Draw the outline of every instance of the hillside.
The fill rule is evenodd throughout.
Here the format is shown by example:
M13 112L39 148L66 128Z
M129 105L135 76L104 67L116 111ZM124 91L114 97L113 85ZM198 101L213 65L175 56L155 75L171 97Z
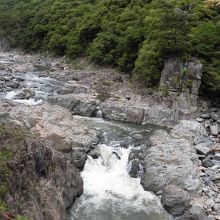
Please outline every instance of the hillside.
M74 0L70 1L66 0L0 0L0 13L1 35L7 36L12 47L20 47L28 51L48 51L57 55L66 55L72 59L83 55L100 64L106 64L118 67L122 71L132 75L132 79L141 82L144 86L151 87L157 86L165 60L171 57L179 57L184 60L189 60L193 57L197 57L202 62L204 69L201 91L203 95L218 97L220 93L220 12L218 1L208 0L209 1L199 0L156 0L152 1L148 0Z

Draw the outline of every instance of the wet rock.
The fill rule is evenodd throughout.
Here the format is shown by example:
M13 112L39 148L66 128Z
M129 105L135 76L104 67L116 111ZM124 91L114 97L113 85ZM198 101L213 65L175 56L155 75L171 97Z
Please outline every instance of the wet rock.
M161 201L163 206L168 212L174 216L179 216L183 214L190 206L190 197L188 193L184 190L174 185L166 185L164 189L162 194Z
M130 140L125 140L121 142L120 141L120 146L123 148L128 148L130 146L131 142Z
M7 87L9 87L13 89L18 89L20 85L18 82L8 82L7 85Z
M98 159L100 156L100 154L93 152L95 153L91 153L91 157L94 159Z
M210 126L210 133L215 136L219 135L218 134L218 126Z
M136 158L137 159L132 160L129 165L129 174L132 178L136 178L140 177L142 169L142 165L140 160Z
M186 212L185 214L181 216L178 220L208 220L208 216L206 214L203 210L203 209L197 206L194 206L187 211Z
M118 160L121 160L121 158L117 152L113 151L112 154L114 154Z
M96 117L99 118L103 118L103 114L101 110L98 110L96 113Z
M82 170L86 162L87 158L87 154L85 152L75 151L77 152L72 152L71 154L71 158L70 160L71 164L72 164L77 168L81 170Z
M89 154L93 159L97 159L101 156L100 152L97 151L93 151Z
M17 94L16 95L16 99L29 99L35 96L35 92L31 89L26 88L24 89L20 92Z

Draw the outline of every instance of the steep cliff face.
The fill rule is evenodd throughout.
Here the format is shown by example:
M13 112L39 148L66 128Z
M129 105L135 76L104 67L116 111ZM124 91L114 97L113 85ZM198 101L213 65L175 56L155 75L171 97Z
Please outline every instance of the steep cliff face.
M190 106L197 106L197 102L199 89L200 88L202 75L203 67L199 60L195 58L193 58L189 61L182 61L179 59L175 58L171 58L166 61L161 75L160 84L160 89L166 93L168 94L173 93L179 96L180 104L184 105L183 102L186 105L182 107L187 107L187 103Z
M49 147L45 146L45 144L37 138L20 128L13 126L4 125L1 131L5 134L1 140L1 155L5 152L11 152L11 156L6 165L7 169L5 173L5 178L7 189L4 198L9 210L13 213L20 214L29 218L27 219L46 220L62 220L67 218L67 214L66 209L71 206L76 197L82 194L83 188L83 182L78 170L72 165L69 162L65 155L56 151ZM13 136L17 137L14 139L11 137Z
M195 58L189 61L182 61L178 59L174 58L173 58L166 61L165 64L164 68L162 72L160 83L160 87L166 86L169 91L177 92L181 93L182 92L188 92L194 95L198 95L198 92L201 84L201 80L203 67L199 60Z

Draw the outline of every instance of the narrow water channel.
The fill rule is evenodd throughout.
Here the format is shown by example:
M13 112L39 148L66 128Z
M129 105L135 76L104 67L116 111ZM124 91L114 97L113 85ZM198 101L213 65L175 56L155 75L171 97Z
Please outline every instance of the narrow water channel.
M89 119L90 123L93 123L93 126L103 131L103 137L99 145L94 150L99 157L95 159L90 155L81 174L84 181L84 194L75 202L70 215L70 220L166 220L171 219L161 206L159 198L150 192L144 191L140 183L140 178L131 178L128 173L129 167L129 162L128 160L130 152L135 148L145 147L143 143L139 146L133 142L131 137L134 132L141 132L145 137L142 143L146 142L149 136L156 127L142 127L126 124L107 122L101 119ZM125 142L128 143L128 147L121 147L121 143Z

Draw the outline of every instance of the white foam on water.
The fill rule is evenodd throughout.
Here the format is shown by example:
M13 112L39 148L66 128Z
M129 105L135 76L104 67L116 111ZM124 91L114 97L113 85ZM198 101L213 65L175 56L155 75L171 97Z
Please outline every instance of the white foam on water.
M19 95L19 91L11 91L7 93L6 92L5 99L13 100L16 96L18 93Z
M160 202L159 198L152 193L144 190L140 183L140 178L131 178L128 173L127 167L128 163L128 158L132 148L131 146L127 149L119 147L100 144L97 148L101 156L97 160L89 156L85 165L84 169L81 174L84 182L84 193L75 204L71 212L71 220L113 220L124 220L137 218L135 220L152 219L161 220L170 219L164 211ZM116 152L120 157L118 160L117 156L112 152Z
M38 100L33 99L35 98L31 98L29 99L25 100L27 99L17 99L13 100L13 101L23 104L31 106L35 106L43 103L43 100L42 99Z
M41 99L36 100L35 98L25 99L16 99L17 94L21 93L19 92L21 91L11 91L7 93L6 94L4 97L5 99L12 100L15 102L31 106L35 106L43 103L43 100Z
M157 199L152 193L145 191L140 184L140 179L136 178L131 178L127 172L127 168L128 158L131 148L126 149L124 148L115 148L110 146L104 145L99 145L100 155L102 156L97 159L89 158L82 173L82 177L84 181L84 193L90 195L94 195L89 201L98 206L102 205L103 200L107 198L111 200L118 200L118 198L123 198L125 203L128 202L132 202L132 204L135 199L135 203L134 205L136 209L146 209L145 204L150 200ZM116 152L121 157L120 161L112 152Z

